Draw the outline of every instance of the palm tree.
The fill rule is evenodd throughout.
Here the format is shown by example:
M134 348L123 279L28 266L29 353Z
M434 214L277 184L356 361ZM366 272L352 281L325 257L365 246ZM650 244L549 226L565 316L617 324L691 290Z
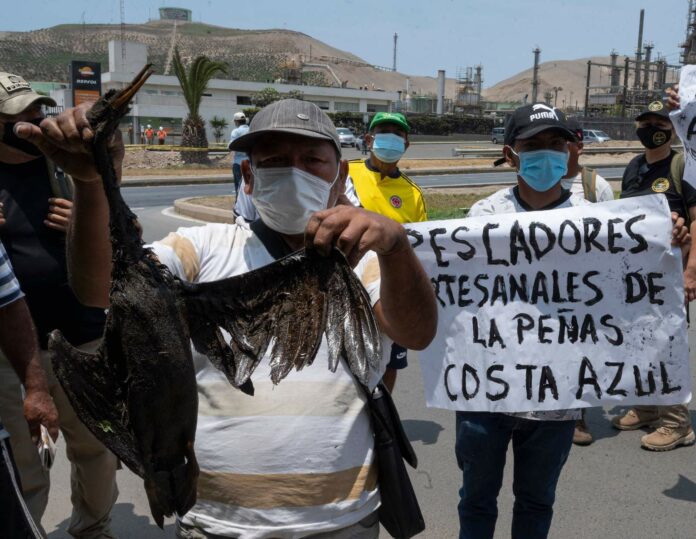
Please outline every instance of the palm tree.
M173 60L174 71L180 83L189 111L183 123L181 146L197 148L208 148L204 121L199 114L199 108L204 93L210 80L218 72L227 73L227 67L223 62L213 61L203 55L196 57L190 65L187 72L182 63L178 48L175 48ZM182 157L185 162L199 162L207 160L207 152L182 152Z
M229 124L226 119L217 116L213 116L209 121L210 124L213 129L214 136L216 140L218 144Z

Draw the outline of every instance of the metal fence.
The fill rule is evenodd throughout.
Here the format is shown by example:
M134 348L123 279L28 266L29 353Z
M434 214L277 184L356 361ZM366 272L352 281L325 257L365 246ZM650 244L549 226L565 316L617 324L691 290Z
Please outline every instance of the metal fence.
M605 131L612 139L621 140L638 140L635 131L635 124L633 120L624 118L588 117L589 118L578 117L577 119L584 129L591 129Z

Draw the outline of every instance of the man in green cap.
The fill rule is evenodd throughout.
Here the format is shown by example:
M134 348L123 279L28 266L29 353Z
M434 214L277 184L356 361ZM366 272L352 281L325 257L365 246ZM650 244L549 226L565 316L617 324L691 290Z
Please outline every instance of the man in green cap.
M346 195L353 204L390 218L400 223L418 222L427 220L426 208L421 190L415 183L399 170L398 163L409 145L408 136L410 126L402 113L379 112L373 118L370 124L368 133L365 137L365 143L370 152L369 158L362 160L349 161L349 176L346 182ZM392 348L391 357L383 379L389 390L393 390L396 378L396 371L407 367L407 350L394 342Z

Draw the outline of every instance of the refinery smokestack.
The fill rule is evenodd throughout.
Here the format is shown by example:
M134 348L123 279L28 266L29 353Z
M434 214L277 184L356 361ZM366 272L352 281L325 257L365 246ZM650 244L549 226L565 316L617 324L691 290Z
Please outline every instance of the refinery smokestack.
M642 59L643 39L644 17L644 9L640 9L639 29L638 40L636 52L635 69L634 88L640 88L641 84L640 80L641 78L641 63Z
M397 70L397 47L398 35L396 32L394 35L393 56L393 67L392 69L395 73Z
M436 112L439 117L443 114L444 105L445 83L445 70L438 70L438 83L437 106Z

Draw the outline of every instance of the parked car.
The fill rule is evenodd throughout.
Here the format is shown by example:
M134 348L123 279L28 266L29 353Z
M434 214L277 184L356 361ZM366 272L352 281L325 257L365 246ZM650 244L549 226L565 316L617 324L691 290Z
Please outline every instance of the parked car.
M337 132L339 136L339 139L341 146L347 146L354 147L356 143L355 136L351 130L347 128L337 128Z
M604 142L612 140L606 133L600 130L596 130L584 129L583 132L583 142L587 143Z
M498 128L493 128L491 132L491 142L495 144L502 143L503 143L504 139L504 135L505 129L504 127L496 127Z

